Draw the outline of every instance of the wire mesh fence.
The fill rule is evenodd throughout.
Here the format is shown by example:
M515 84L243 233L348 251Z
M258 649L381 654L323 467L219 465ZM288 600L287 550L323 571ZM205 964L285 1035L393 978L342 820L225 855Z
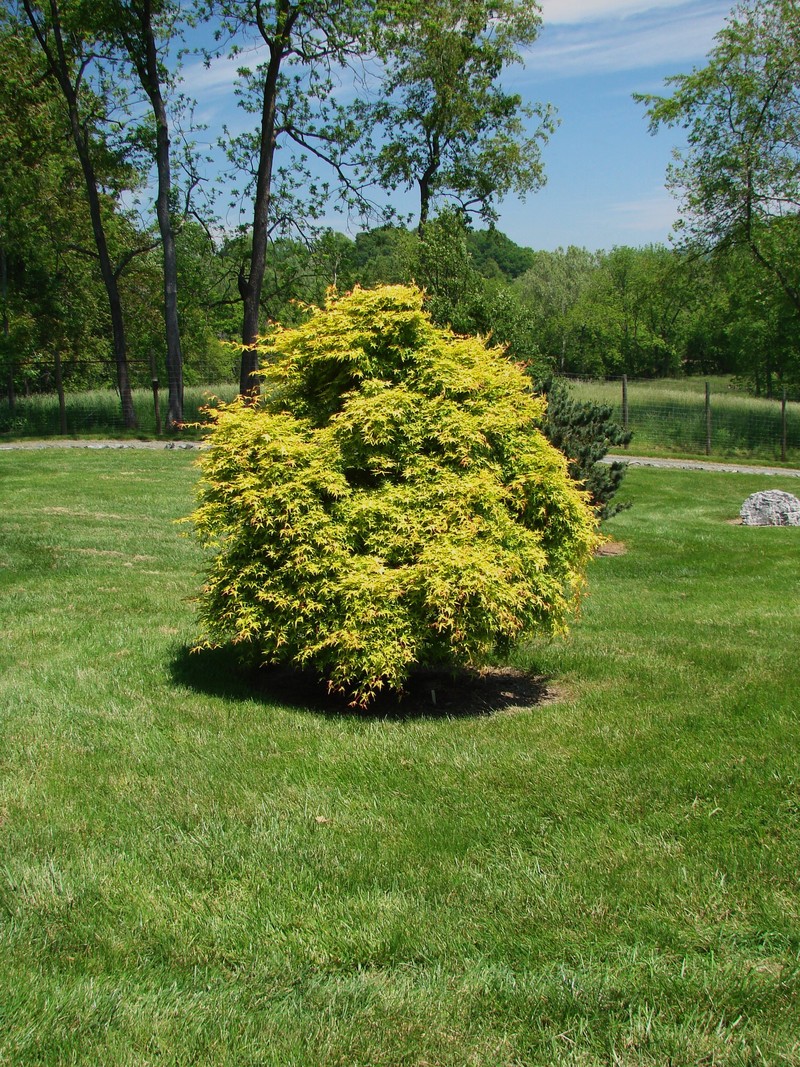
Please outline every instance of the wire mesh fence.
M751 459L800 465L800 403L782 398L755 398L732 386L729 378L708 379L692 378L650 380L620 379L604 380L568 378L571 394L577 399L598 401L611 407L615 419L633 431L630 453L706 455L720 459ZM68 384L59 391L0 398L0 434L5 438L95 435L119 435L125 433L118 394L111 388L81 389ZM184 420L188 425L202 421L202 409L213 395L230 401L238 390L234 380L219 383L187 386L184 397ZM133 391L139 433L150 437L157 434L157 410L152 388L140 387ZM157 401L163 426L166 402L163 388Z
M712 456L721 459L759 459L767 461L800 463L800 403L787 400L784 395L772 399L752 397L732 386L728 378L694 378L653 380L618 379L600 380L569 379L571 393L576 399L597 401L610 406L615 419L633 431L633 439L629 447L631 454L653 452Z
M63 393L63 400L56 392L17 396L12 407L7 398L0 400L0 434L9 437L47 437L61 435L73 436L106 434L117 435L125 432L119 397L116 391L109 388ZM133 400L137 418L137 433L146 436L156 436L159 425L163 427L166 414L166 397L163 390L159 393L157 407L152 388L133 389ZM184 423L190 426L203 420L202 410L212 396L231 401L238 390L232 382L212 385L191 386L184 389Z
M5 388L0 396L0 438L126 434L119 394L116 388L116 367L111 359L70 357L64 364L58 353L5 364L0 379ZM184 423L191 424L202 420L202 408L212 394L228 401L236 395L238 380L238 355L235 345L220 345L220 352L210 361L195 357L184 363ZM128 365L137 424L136 432L144 436L158 435L166 420L167 390L163 357L151 353L148 359L129 358Z

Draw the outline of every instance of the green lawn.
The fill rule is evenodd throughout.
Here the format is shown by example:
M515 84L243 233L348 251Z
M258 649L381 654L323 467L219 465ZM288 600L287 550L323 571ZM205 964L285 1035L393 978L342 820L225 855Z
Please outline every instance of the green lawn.
M492 715L353 715L276 701L261 680L240 677L226 654L189 656L200 552L171 521L190 511L195 470L187 452L81 451L0 454L0 1064L319 1065L800 1064L798 649L800 645L800 529L755 529L730 524L746 494L763 487L800 491L797 479L632 469L623 490L635 503L606 527L629 551L594 561L583 616L566 641L532 645L517 662L547 677L556 701Z

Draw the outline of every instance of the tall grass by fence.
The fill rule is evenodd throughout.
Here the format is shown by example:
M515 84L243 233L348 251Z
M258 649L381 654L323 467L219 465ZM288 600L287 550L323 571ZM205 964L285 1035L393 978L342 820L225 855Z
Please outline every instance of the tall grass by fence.
M752 459L800 464L800 403L778 399L755 398L738 389L726 377L648 380L570 380L571 393L577 399L598 401L610 406L619 422L624 422L623 391L627 394L627 422L634 435L629 450L632 454L665 453L679 455L707 455L719 459Z
M0 400L0 433L9 437L49 437L65 433L69 436L86 435L116 435L125 433L122 418L118 394L107 388L64 395L63 419L58 395L49 393L17 397L12 411L7 399ZM228 401L237 393L237 386L231 383L186 387L184 394L184 421L190 424L202 419L201 409L212 395ZM133 399L139 425L137 433L148 437L156 435L156 411L151 388L133 389ZM166 398L162 395L160 399L161 417L165 416Z
M627 421L634 434L630 450L632 454L710 455L718 459L747 459L779 463L785 453L785 462L800 466L800 402L786 402L784 415L781 400L755 398L733 387L728 377L648 380L627 380ZM68 435L119 435L124 433L118 396L113 390L95 390L65 395L62 414L57 393L17 397L12 411L7 399L0 400L0 435L8 437L50 437L64 432ZM596 380L572 379L569 386L575 399L594 400L610 405L618 422L625 421L622 380ZM186 387L183 417L188 424L202 419L201 409L212 394L228 401L236 394L235 383ZM156 436L156 420L152 391L144 388L133 391L140 435ZM706 410L706 386L710 402Z

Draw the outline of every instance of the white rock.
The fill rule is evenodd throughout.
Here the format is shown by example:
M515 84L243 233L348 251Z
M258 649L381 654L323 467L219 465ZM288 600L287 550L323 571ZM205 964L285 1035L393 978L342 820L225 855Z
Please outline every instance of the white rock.
M769 490L756 493L747 498L739 511L744 525L763 526L800 526L800 499L789 493L778 490Z

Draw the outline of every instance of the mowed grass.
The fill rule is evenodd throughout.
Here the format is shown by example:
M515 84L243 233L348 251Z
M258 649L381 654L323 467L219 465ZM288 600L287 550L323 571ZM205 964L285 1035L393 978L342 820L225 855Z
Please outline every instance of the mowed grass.
M633 469L624 486L634 505L606 527L628 552L595 560L583 614L567 640L531 645L517 662L547 678L558 699L527 709L480 716L358 716L277 703L256 679L240 677L227 654L189 656L200 555L172 521L190 511L196 470L184 451L0 453L0 1064L273 1065L800 1064L798 661L800 642L800 529L759 529L730 525L744 497L758 488L800 489L795 479Z

